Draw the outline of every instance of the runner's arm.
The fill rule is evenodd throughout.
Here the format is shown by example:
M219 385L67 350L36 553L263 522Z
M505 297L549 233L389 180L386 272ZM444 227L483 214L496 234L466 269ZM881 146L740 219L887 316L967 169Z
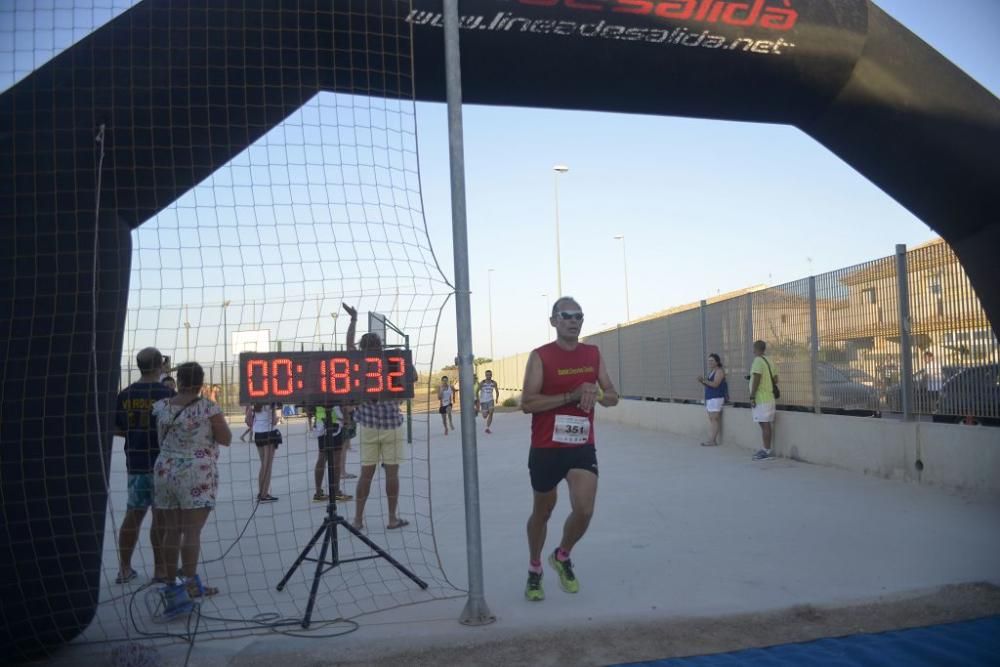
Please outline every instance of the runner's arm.
M611 407L617 405L619 401L619 395L607 371L603 357L600 362L598 378L598 384L603 392L603 396L596 401L605 407Z

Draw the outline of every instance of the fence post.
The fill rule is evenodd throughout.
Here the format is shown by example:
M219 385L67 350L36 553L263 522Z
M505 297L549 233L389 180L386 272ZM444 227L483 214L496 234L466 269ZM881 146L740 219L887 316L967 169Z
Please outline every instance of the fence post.
M703 299L700 302L700 315L701 337L702 357L703 371L702 375L707 375L707 357L708 353L707 338L707 301Z
M406 417L407 439L407 444L412 444L412 399L407 399L406 404ZM410 349L409 340L409 335L404 333L404 349L408 350Z
M745 294L747 319L746 322L745 343L746 347L744 351L745 356L744 360L748 362L752 362L753 358L754 326L753 321L753 292ZM750 364L747 363L744 372L749 373Z
M670 327L671 316L666 314L664 324L665 342L666 376L666 389L664 398L670 401L673 401L672 380L672 369L670 349L671 340Z
M814 276L809 276L810 327L810 353L811 383L813 398L813 406L815 414L821 414L821 403L819 390L818 367L819 341L816 284Z
M899 329L901 352L901 361L900 382L903 416L904 421L913 420L913 388L912 384L913 370L911 335L907 257L907 248L905 244L896 244L896 269L897 273Z
M624 394L624 390L622 369L623 365L621 335L621 324L617 324L617 345L618 367L618 383L617 387L620 396Z

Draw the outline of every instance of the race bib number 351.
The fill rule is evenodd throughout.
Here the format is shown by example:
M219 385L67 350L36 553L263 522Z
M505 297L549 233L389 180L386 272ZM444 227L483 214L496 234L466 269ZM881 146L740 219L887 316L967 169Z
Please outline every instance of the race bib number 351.
M590 433L590 423L588 418L584 417L565 415L556 415L553 435L552 440L557 443L564 444L585 444L588 442Z

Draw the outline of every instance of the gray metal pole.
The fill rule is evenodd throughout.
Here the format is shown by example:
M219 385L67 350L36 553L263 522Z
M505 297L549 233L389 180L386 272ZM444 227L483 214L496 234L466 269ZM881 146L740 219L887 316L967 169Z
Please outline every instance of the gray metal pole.
M227 310L231 302L227 300L222 303L223 335L223 346L224 350L222 370L222 394L223 412L225 412L228 405L227 401L228 395L227 379L226 371L228 360L228 353Z
M561 286L561 263L560 232L559 209L559 194L558 183L559 171L555 169L554 174L555 210L556 253L557 275L557 299L561 298L563 294Z
M491 360L495 358L494 351L493 323L492 308L492 282L491 277L494 269L490 268L488 271L488 298L490 345L490 356Z
M674 399L673 389L672 358L670 351L670 347L672 343L670 328L671 317L667 315L664 321L664 332L665 336L664 345L664 351L666 359L666 394L665 398L672 400Z
M407 443L411 445L413 441L412 420L412 399L408 399L406 402L406 416L407 438ZM404 334L404 349L410 350L410 346L409 343L410 339L409 335Z
M913 419L913 367L912 352L907 259L907 248L905 244L896 244L896 260L898 295L898 307L901 354L901 374L900 381L903 416L904 420L908 421Z
M810 327L810 352L811 384L813 396L813 406L815 414L821 414L821 403L819 391L818 364L819 342L816 285L814 276L809 276Z
M707 300L701 300L700 305L701 346L702 352L703 375L707 375L707 358L708 354L707 335Z
M473 356L471 326L471 310L464 163L458 0L444 0L443 5L445 52L445 68L448 116L454 263L455 273L458 360L460 385L461 426L466 520L469 587L468 601L459 619L465 625L484 625L496 621L485 600L482 550L475 415L473 411Z
M622 328L620 323L617 327L617 352L618 374L618 383L617 388L621 396L624 395L622 352L622 339L621 332Z

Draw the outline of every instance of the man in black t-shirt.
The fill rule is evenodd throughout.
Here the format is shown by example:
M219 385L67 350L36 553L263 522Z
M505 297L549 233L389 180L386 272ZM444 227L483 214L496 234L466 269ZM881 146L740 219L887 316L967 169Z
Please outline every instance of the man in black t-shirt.
M116 403L116 435L124 437L128 485L127 509L119 533L119 572L115 583L126 583L136 578L137 572L131 568L131 561L146 512L152 506L153 492L153 467L159 452L156 420L150 412L155 401L174 396L176 392L159 382L165 359L155 347L141 349L136 358L142 378L119 393ZM150 533L154 562L154 579L161 579L166 575L161 555L163 535L154 513Z

